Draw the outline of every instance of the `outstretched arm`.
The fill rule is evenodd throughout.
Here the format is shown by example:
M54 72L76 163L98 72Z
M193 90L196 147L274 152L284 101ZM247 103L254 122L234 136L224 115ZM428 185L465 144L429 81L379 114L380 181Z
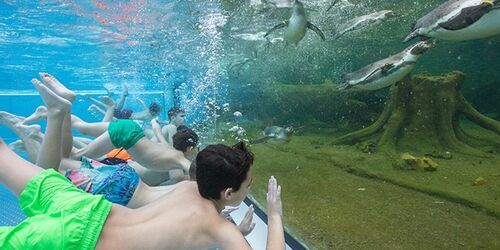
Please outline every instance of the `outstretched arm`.
M272 176L269 180L268 184L267 203L268 227L267 245L265 249L272 250L284 250L285 246L284 231L281 218L282 217L281 194L281 188L277 183L276 179ZM225 224L221 230L221 243L223 249L250 249L250 248L239 231L231 224Z
M272 175L268 183L267 204L268 226L268 230L267 245L266 249L285 249L284 231L282 223L282 215L281 192L281 186L277 185L277 181Z

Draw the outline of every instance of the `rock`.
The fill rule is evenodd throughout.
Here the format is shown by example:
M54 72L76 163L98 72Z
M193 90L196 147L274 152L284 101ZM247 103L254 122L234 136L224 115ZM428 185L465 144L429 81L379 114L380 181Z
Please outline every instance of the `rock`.
M439 165L431 159L427 157L415 157L406 152L401 155L400 159L399 159L392 165L396 168L406 170L415 170L423 172L426 171L436 171Z
M364 141L356 144L356 148L364 153L369 153L367 154L375 153L377 147L375 142L373 141Z
M486 184L486 180L482 177L480 177L476 178L473 182L473 185L476 186L478 186Z

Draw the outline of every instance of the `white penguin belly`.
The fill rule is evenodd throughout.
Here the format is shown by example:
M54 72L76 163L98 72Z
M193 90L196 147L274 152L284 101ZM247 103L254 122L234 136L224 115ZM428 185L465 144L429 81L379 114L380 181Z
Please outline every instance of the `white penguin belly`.
M297 18L291 18L289 21L288 27L286 29L284 33L284 38L287 42L296 44L297 43L305 36L307 24L307 20L305 18L299 17L295 17Z
M461 41L477 39L484 38L500 34L500 9L496 9L491 11L483 16L477 21L473 24L463 29L452 31L441 28L439 28L429 33L428 36L440 39L446 40Z
M355 87L360 89L367 90L376 90L384 88L389 86L401 80L402 79L411 72L414 67L414 63L401 68L393 73L386 76L378 79L370 83L355 85Z

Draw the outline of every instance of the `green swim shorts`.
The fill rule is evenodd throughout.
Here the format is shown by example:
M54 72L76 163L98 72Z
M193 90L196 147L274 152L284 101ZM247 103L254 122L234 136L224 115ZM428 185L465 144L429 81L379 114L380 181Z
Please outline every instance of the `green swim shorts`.
M91 195L77 188L62 175L51 169L41 172L30 180L20 195L19 200L22 209L28 217L16 227L0 227L0 249L94 249L102 229L112 205L100 195Z
M127 151L131 147L135 145L141 138L145 136L143 131L137 123L132 120L123 120L119 119L119 120L110 123L108 128L108 132L110 136L113 145L117 148L124 147Z

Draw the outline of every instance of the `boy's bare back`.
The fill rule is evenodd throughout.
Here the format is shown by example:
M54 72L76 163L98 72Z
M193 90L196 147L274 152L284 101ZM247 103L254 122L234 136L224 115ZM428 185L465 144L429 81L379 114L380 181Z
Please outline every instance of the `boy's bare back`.
M243 249L250 248L236 226L220 216L213 202L204 198L199 194L196 182L184 182L178 184L174 190L152 203L138 209L128 209L114 204L103 229L95 249L206 249L219 246L225 246L229 248L233 246Z

